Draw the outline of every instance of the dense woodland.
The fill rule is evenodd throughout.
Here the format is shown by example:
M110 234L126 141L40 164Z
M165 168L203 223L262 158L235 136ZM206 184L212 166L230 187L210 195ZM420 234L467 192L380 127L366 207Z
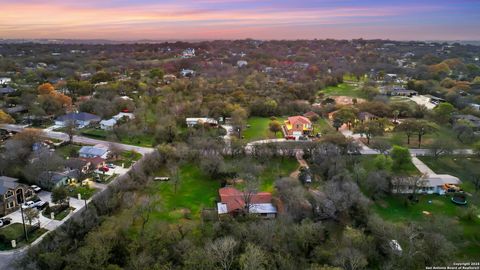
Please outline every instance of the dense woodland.
M469 123L452 123L453 112L480 116L480 112L469 105L480 103L480 47L472 45L374 40L349 40L271 41L239 40L189 43L80 45L76 44L0 44L0 77L10 77L16 91L2 98L1 123L27 123L42 127L56 117L72 110L92 113L107 119L123 110L135 113L135 119L118 125L104 139L114 141L147 142L156 151L144 157L126 174L93 199L88 207L29 250L26 256L16 263L22 269L422 269L426 266L449 264L453 261L469 261L477 258L474 253L462 254L464 248L479 247L480 238L465 240L456 220L439 216L407 222L394 222L383 219L374 209L374 205L391 195L391 178L417 182L410 173L408 149L398 146L386 154L393 144L382 137L391 124L390 119L407 119L392 128L421 146L423 138L443 128L452 130L459 144L474 148L480 153L480 145ZM167 206L160 203L153 179L161 173L176 175L180 169L191 164L212 181L222 187L229 178L238 177L256 183L265 169L267 160L293 159L297 147L302 148L315 181L313 186L307 186L287 175L277 175L273 182L275 196L281 203L283 212L274 220L262 220L248 215L222 220L205 216L194 218L186 214L178 221L167 221L155 216ZM312 110L325 120L333 111L332 128L322 130L319 141L299 144L258 145L247 154L242 134L248 129L247 120L252 117L278 117L302 114ZM34 178L38 170L59 165L53 160L32 163L32 145L39 134L19 134L5 143L0 154L0 174L15 176L28 181ZM389 100L379 89L397 84L421 94L429 94L447 100L431 111L423 106ZM226 152L223 138L224 130L201 127L186 128L185 117L228 117L237 132ZM348 80L361 84L360 94L350 106L338 104L321 90L337 86ZM383 153L366 162L359 154L359 145L335 131L344 124L365 135L369 145ZM443 137L428 142L435 156L451 152L454 146ZM474 220L478 209L473 206L461 211L461 220L467 222ZM358 112L369 112L380 118L367 123L357 123ZM471 180L475 187L471 205L478 205L480 181ZM197 56L183 59L182 50L194 48ZM401 82L387 82L387 74L397 74ZM415 198L405 196L401 201L406 205L415 204ZM195 76L181 76L183 69L195 70ZM402 244L402 253L391 246L394 239ZM8 113L8 108L26 107L21 113ZM238 67L238 60L246 60L249 65ZM177 79L168 81L164 75L175 75Z

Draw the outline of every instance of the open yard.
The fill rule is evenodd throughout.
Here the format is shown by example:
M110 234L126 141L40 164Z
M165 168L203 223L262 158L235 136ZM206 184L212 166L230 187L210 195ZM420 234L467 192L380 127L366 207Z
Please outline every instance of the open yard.
M153 137L147 134L143 134L139 136L125 136L120 138L119 142L126 144L139 146L146 147L150 147L153 145L154 141L153 142ZM100 129L92 128L81 129L80 135L84 136L102 140L106 140L113 132Z
M463 148L467 148L470 146L467 144L462 144L457 138L455 132L451 128L446 126L441 126L437 132L429 133L423 136L420 148L429 148L433 141L437 138L441 138L448 139L454 147L459 149ZM392 144L412 148L418 148L418 138L415 134L410 137L410 144L407 144L407 135L403 132L388 132L384 136L376 138L383 138L390 141Z
M69 144L56 148L56 153L63 157L64 158L77 157L79 151L82 146L77 144Z
M33 228L27 224L27 228L29 241L28 242L25 240L23 226L21 223L14 223L0 229L0 250L11 250L12 248L11 244L11 240L17 240L17 248L24 246L35 241L39 237L48 230L41 228L33 230Z
M247 120L247 124L249 126L243 133L245 140L250 141L261 140L265 139L278 138L283 138L283 134L280 130L276 135L269 130L269 124L271 121L271 119L266 117L252 117ZM284 118L277 118L278 121L283 124Z
M335 86L330 86L323 89L319 92L324 94L327 96L344 96L360 98L364 98L365 94L360 90L357 83L342 83Z
M154 183L148 190L151 195L159 197L158 207L152 215L153 218L171 222L175 222L184 219L199 219L202 208L210 208L214 207L214 203L218 193L218 188L220 188L220 182L203 174L197 166L190 164L180 167L179 178L175 193L175 182L172 178L170 181L159 181Z
M281 158L274 158L263 162L264 167L263 171L259 177L260 183L260 190L263 191L274 192L274 182L279 178L288 176L300 166L297 160L293 158L286 158L282 160Z

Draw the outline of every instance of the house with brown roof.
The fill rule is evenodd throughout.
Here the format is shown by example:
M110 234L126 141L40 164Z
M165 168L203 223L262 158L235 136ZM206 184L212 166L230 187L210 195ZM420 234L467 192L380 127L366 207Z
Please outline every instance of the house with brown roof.
M311 122L307 117L301 116L291 116L293 117L288 117L288 118L284 123L284 131L287 138L291 138L297 140L301 137L310 135L313 130L313 126Z
M218 215L230 215L234 216L241 213L246 212L266 218L275 218L277 213L277 209L272 203L272 197L271 193L267 192L260 192L251 194L247 194L232 187L225 187L219 189L220 202L217 203L217 211ZM247 207L246 199L249 201L248 205Z
M0 216L3 216L13 212L18 209L22 204L35 196L35 193L32 188L24 184L19 183L18 179L5 176L0 176Z

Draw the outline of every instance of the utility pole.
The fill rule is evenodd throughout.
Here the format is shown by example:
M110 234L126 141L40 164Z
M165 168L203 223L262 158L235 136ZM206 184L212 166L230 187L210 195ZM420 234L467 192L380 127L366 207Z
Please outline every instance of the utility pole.
M23 205L20 205L22 220L24 232L25 238L28 243L28 236L26 227L24 217L23 209Z

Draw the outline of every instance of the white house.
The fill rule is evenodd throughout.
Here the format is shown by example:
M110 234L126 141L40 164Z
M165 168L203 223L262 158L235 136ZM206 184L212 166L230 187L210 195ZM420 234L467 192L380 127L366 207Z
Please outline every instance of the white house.
M237 67L241 68L247 66L248 64L248 62L244 60L241 60L237 61Z
M0 77L0 85L7 84L11 82L11 78L4 77Z
M135 118L135 115L132 113L128 113L120 112L120 113L112 117L112 119L113 119L117 121L125 117L129 119L130 119L130 120Z
M218 125L218 121L212 118L186 118L186 123L188 127L192 127L198 125L205 124L209 125L214 126Z
M104 120L100 121L100 128L104 130L112 130L114 126L115 126L117 122L116 120L112 118L113 119Z
M84 158L92 158L99 157L107 160L109 152L108 147L107 147L103 145L96 145L94 146L83 146L79 151L79 157Z
M195 75L195 71L190 69L181 69L183 70L179 73L184 77L191 77Z
M457 187L462 182L456 177L451 175L445 174L434 174L430 175L426 175L423 179L416 183L417 187L415 192L422 194L435 194L444 195L449 188L453 188ZM392 182L393 186L393 192L398 193L413 193L415 183L405 183L393 178Z
M91 124L92 123L101 121L100 117L89 113L81 112L74 112L61 116L56 119L55 120L55 125L63 127L67 125L69 122L73 121L77 127L82 128L87 126Z
M182 58L191 58L195 56L195 49L191 48L188 48L182 52Z

